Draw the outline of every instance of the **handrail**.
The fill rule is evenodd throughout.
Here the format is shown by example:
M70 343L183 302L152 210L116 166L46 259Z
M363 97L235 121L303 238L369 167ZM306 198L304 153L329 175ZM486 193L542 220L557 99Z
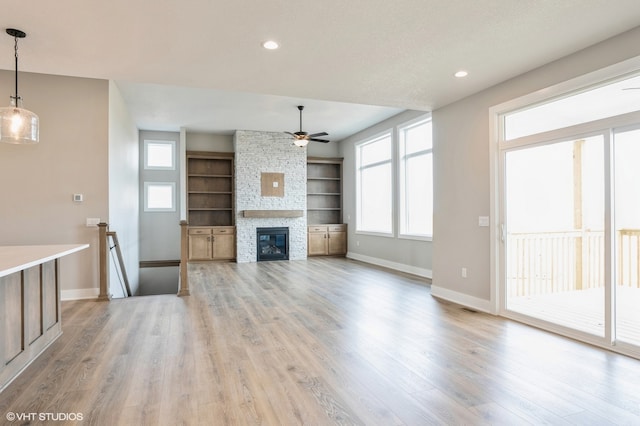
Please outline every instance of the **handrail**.
M117 235L115 231L108 231L107 236L112 238L114 245L108 248L111 250L115 248L121 272L122 272L122 278L124 282L126 290L126 297L131 297L132 295L131 289L129 283L128 277L126 271L125 265L120 247L118 240Z
M100 274L99 272L100 292L98 298L99 301L109 301L112 297L108 290L109 290L109 280L108 253L115 247L120 269L122 273L122 280L124 281L125 289L125 297L131 297L132 295L127 274L126 273L125 265L116 232L114 231L108 231L108 223L98 223L99 233L99 252ZM110 246L108 240L110 236L114 242L113 246Z

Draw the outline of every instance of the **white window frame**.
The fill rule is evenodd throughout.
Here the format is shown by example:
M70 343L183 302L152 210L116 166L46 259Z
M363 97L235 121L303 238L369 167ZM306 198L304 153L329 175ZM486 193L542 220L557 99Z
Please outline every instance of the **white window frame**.
M398 142L398 153L399 165L398 170L399 176L398 180L399 184L398 193L399 191L398 237L402 239L409 239L427 241L432 241L433 237L432 233L430 234L421 234L406 232L408 221L407 194L405 170L406 172L406 161L411 158L430 155L433 163L433 142L430 148L407 155L405 155L406 148L405 132L412 128L426 124L432 121L431 114L427 114L397 126ZM432 188L433 193L433 174L429 183ZM433 231L433 222L431 228Z
M640 56L580 76L494 106L489 109L490 133L489 141L490 165L490 273L491 292L488 312L510 317L509 313L505 308L506 295L500 285L501 276L500 269L504 262L504 257L502 241L503 195L499 190L500 182L503 178L500 174L500 166L503 160L500 154L505 147L515 147L528 144L533 140L542 139L550 140L568 136L572 137L577 133L582 132L586 133L608 127L605 122L614 121L616 126L620 126L625 123L618 121L619 117L607 118L541 133L523 137L509 141L505 139L504 122L503 115L539 104L552 101L562 96L569 96L579 90L584 90L604 84L608 81L617 80L636 73L640 70ZM626 115L632 117L636 115L632 113ZM634 117L629 122L635 121Z
M394 136L393 131L389 129L354 145L356 162L356 228L355 233L359 234L380 236L387 237L394 237L395 221L395 210L394 206L395 194L394 153ZM391 203L391 209L390 213L391 217L391 228L390 232L361 229L362 221L362 213L361 170L383 165L388 163L391 167L391 178L392 178L390 199ZM361 160L361 149L365 146L379 141L386 138L390 139L389 158L385 160L365 166L364 168L360 166Z
M176 212L176 182L144 182L144 212ZM161 208L149 207L149 187L167 187L171 188L171 207Z
M144 140L144 170L176 170L176 141L158 140ZM171 148L171 166L159 166L149 165L149 157L148 153L149 149L149 145L169 145Z

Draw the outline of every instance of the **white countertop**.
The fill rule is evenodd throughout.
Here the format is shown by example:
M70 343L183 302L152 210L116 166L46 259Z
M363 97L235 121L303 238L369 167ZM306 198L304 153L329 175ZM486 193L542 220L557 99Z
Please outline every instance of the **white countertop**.
M11 274L45 262L71 254L88 248L90 244L63 244L61 245L43 245L21 246L0 246L0 277L6 276Z

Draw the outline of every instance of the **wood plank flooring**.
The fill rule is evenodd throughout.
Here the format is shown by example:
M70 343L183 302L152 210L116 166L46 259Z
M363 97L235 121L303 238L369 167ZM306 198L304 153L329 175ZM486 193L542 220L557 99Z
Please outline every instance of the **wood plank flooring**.
M145 296L108 302L78 301L63 303L63 335L0 395L0 424L30 424L26 422L5 422L6 413L81 413L83 422L57 422L53 424L129 425L387 425L473 424L512 425L535 424L640 424L640 361L599 349L514 322L468 310L432 298L424 280L344 259L314 258L306 261L245 263L203 263L190 265L192 296L180 298L173 295Z

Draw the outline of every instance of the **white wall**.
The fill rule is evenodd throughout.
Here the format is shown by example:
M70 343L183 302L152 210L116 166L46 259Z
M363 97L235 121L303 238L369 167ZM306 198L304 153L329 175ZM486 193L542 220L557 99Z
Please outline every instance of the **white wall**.
M20 94L23 98L25 107L40 116L40 143L32 146L0 144L0 245L21 245L79 243L90 243L90 248L61 259L62 298L96 296L99 287L98 266L98 228L86 228L86 217L108 220L108 142L109 86L106 80L89 79L26 73L20 73ZM14 72L0 70L0 104L9 105L9 96L14 90ZM82 203L72 202L73 193L81 193L85 197Z
M636 56L640 55L640 27L520 76L433 112L434 140L434 203L433 285L432 290L433 294L488 311L491 294L490 263L490 243L489 228L478 226L478 216L488 216L490 211L489 140L489 107L501 103ZM467 267L468 278L461 278L461 267Z
M152 131L140 131L139 141L140 159L140 196L139 200L140 212L140 259L144 261L153 260L180 260L180 210L177 204L174 212L144 212L144 191L143 186L145 181L152 182L174 182L176 186L176 203L180 200L183 189L180 184L180 169L183 165L176 157L176 169L171 171L159 170L144 170L144 140L176 141L176 156L180 149L180 134L176 132Z
M139 286L139 242L138 199L139 195L138 184L139 175L138 130L129 113L120 91L115 83L109 81L109 229L117 233L119 243L123 256L128 279L133 294L137 294ZM114 272L115 262L110 262L111 269L110 276L110 289L114 296L124 296L118 274Z
M426 113L421 111L405 111L358 133L340 142L340 156L344 157L343 170L343 221L348 224L348 257L381 265L431 278L432 258L432 242L424 241L376 236L356 233L355 158L355 144L388 130L396 131L397 126L421 116ZM398 217L398 208L394 206L394 216Z

